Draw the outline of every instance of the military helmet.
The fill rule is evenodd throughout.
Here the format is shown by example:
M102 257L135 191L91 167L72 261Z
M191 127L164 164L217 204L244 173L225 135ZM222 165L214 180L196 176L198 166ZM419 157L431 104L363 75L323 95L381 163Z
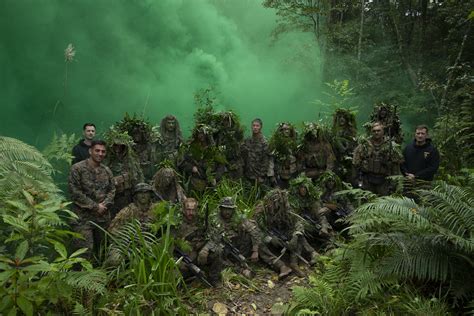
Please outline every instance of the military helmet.
M154 192L152 186L150 184L146 183L139 183L135 186L134 190L134 194L141 192Z
M234 208L238 207L236 206L234 201L232 197L223 197L220 202L219 207L228 208Z

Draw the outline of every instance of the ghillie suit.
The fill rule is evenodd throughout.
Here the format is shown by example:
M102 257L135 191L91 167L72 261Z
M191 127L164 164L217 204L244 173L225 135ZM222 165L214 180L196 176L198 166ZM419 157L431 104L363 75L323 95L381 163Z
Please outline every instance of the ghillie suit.
M403 141L403 136L400 119L396 106L395 106L381 102L381 103L375 106L373 112L370 117L370 122L372 123L379 122L383 124L384 128L384 134L397 144L401 144ZM364 125L369 128L369 125Z
M261 133L257 135L253 135L245 139L241 149L241 153L244 164L244 175L247 180L253 184L268 185L272 182L270 179L274 178L274 171L271 156L266 138Z
M280 277L288 275L291 271L281 260L277 259L263 242L263 236L255 221L247 219L237 212L236 205L231 197L225 197L220 202L219 207L213 214L209 228L209 241L203 249L207 249L211 251L217 248L222 248L223 260L222 266L229 265L237 265L241 273L245 275L250 272L246 260L243 258L249 257L256 252L255 260L261 259L275 269L280 272ZM235 247L242 256L243 262L235 259L235 252L232 253L231 247Z
M285 189L289 188L289 181L296 176L298 169L296 156L297 146L297 133L293 125L289 122L279 123L276 131L273 134L269 144L269 150L273 159L275 176L278 186Z
M353 163L356 173L357 186L370 191L379 195L385 195L389 194L390 188L390 184L386 177L399 174L400 172L400 164L403 160L399 146L388 138L384 138L379 144L375 143L372 138L362 138L354 151Z
M178 152L179 148L183 142L183 139L180 127L179 122L175 116L171 115L167 115L161 120L160 125L160 134L161 138L159 155L158 160L159 161L169 160L175 162Z
M333 115L332 138L331 140L336 159L336 165L335 172L348 183L353 179L352 171L352 162L353 152L357 144L357 127L354 113L345 109L337 109Z
M323 128L323 127L313 123L306 123L304 129L302 143L298 146L297 156L299 164L299 171L304 172L306 176L310 178L314 181L323 173L328 170L333 170L335 167L335 156L331 145L327 139L327 133Z
M214 187L220 179L225 170L225 157L215 145L212 136L212 131L210 127L206 125L200 124L194 128L190 141L183 150L182 158L180 160L179 167L182 172L185 179L188 183L188 192L194 191L198 193L202 193L209 187Z
M169 202L173 204L182 203L186 197L184 191L179 182L179 177L177 173L173 168L169 167L163 167L158 170L153 178L153 185L155 192L158 196L158 198Z
M282 249L282 251L289 251L290 255L290 266L297 274L302 275L301 271L298 266L298 259L301 259L303 250L310 254L312 263L316 262L318 254L309 244L305 236L305 227L304 220L293 211L288 198L288 191L280 189L273 189L266 194L261 204L257 206L256 214L257 220L262 230L266 236L264 239L270 246ZM281 242L286 241L286 243Z
M305 220L305 230L312 242L320 243L321 239L326 239L332 237L333 233L333 229L328 220L329 210L323 207L320 198L321 193L313 183L311 179L302 174L290 182L290 204L293 210L301 217Z
M143 182L144 178L138 159L133 150L133 139L125 132L121 132L113 127L106 132L105 138L109 147L106 163L112 172L114 177L113 180L116 188L116 192L113 206L111 208L112 218L116 215L118 211L133 202L133 188L139 183Z
M144 118L140 118L135 115L131 118L127 112L124 118L112 127L120 132L126 132L131 136L134 143L132 148L139 160L140 166L146 181L151 181L152 177L156 173L158 160L158 154L157 150L161 141L160 136L152 127L150 123L146 122Z
M335 195L336 192L344 189L341 179L334 173L330 171L327 171L318 179L317 186L318 191L322 193L320 199L323 208L332 227L338 230L345 228L343 224L336 222L338 219L342 219L349 215L353 211L353 207L348 199L342 196Z
M212 126L213 130L213 137L218 148L224 154L226 161L225 163L226 167L226 176L231 179L238 180L242 178L243 174L243 161L241 156L240 149L243 139L244 132L241 126L239 118L233 111L225 111L223 112L218 112L213 114Z

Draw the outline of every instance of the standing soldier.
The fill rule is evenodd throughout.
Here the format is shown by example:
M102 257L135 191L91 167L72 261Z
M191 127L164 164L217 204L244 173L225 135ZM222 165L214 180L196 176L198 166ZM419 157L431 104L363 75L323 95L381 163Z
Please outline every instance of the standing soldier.
M135 117L130 117L127 112L124 118L113 127L121 133L125 132L132 137L133 142L133 146L132 148L138 158L139 163L146 182L150 182L157 169L157 149L160 137L158 133L154 131L151 125L142 118Z
M153 186L158 197L162 200L167 201L173 204L179 204L183 202L186 198L184 191L179 182L178 176L176 172L173 168L169 167L163 167L158 170L153 179Z
M160 157L160 161L167 159L173 162L176 160L179 147L182 145L183 139L179 123L175 116L171 115L168 115L162 119L160 125L161 144Z
M274 174L273 165L268 147L267 141L262 133L262 128L263 124L261 119L257 118L252 121L252 136L246 139L242 147L242 156L244 163L244 175L251 183L264 184L275 184L276 178L275 180Z
M333 170L335 166L335 156L331 145L325 137L322 127L312 123L307 123L304 130L303 141L299 147L297 156L300 164L300 171L305 173L305 175L314 181L323 173L328 170Z
M203 220L202 222L198 216L198 203L196 199L192 198L186 198L182 204L182 219L179 225L174 232L174 236L176 239L184 241L186 246L179 250L187 255L194 264L198 263L197 260L198 256L207 242L206 228ZM206 268L210 283L215 286L218 282L220 278L220 272L222 269L222 253L220 248L211 249L204 249L201 255L200 268ZM185 277L191 273L185 264L179 267Z
M337 163L337 165L335 169L337 174L346 181L349 182L353 179L352 172L352 158L353 152L357 144L356 135L357 137L357 130L355 116L353 113L345 109L337 109L333 117L332 136L332 143Z
M99 247L102 238L100 230L88 221L93 221L105 228L108 223L109 218L109 214L108 210L113 203L115 192L112 173L108 167L102 164L106 154L106 142L99 140L93 140L89 150L90 158L77 163L72 166L69 177L69 189L71 196L73 210L78 217L78 221L72 224L73 230L81 234L85 239L74 239L73 243L76 248L89 248L85 255L90 259L92 256L92 250L96 251Z
M357 175L358 186L379 195L385 195L389 194L389 180L385 178L392 175L399 174L400 164L403 160L397 144L393 142L388 138L384 137L384 128L381 123L377 122L372 124L372 136L368 139L363 139L356 148L354 152L353 164Z
M189 143L186 147L183 159L180 165L184 178L189 182L188 189L189 192L194 191L198 193L202 193L209 187L214 187L222 175L225 161L225 159L222 154L215 145L212 136L212 132L210 127L203 124L199 124L194 129Z
M294 178L297 172L296 152L297 148L297 134L295 128L288 122L279 124L277 129L270 140L269 149L273 158L275 175L278 186L285 189L289 188L289 181Z
M89 150L96 133L96 126L92 123L85 123L83 126L83 134L84 138L76 145L74 147L72 151L72 157L73 155L72 164L74 164L85 159L89 158Z
M212 122L214 130L213 137L216 143L216 145L223 153L225 157L226 172L226 176L234 180L240 180L243 175L243 162L240 151L243 139L243 130L240 124L239 117L231 111L225 111L223 112L214 113Z
M267 244L277 247L282 248L282 251L288 251L290 254L290 268L294 270L299 276L304 276L298 265L298 259L305 260L302 256L303 250L309 253L311 260L311 264L316 263L318 254L309 244L305 237L304 222L301 218L296 215L292 209L288 199L288 191L279 189L273 189L266 194L263 200L263 203L258 206L257 215L259 222L266 235L264 239Z
M373 113L371 114L370 121L371 123L380 122L384 127L384 135L399 144L403 143L403 135L399 116L396 112L396 107L382 102L379 105L375 106Z
M119 210L132 203L134 186L144 181L143 173L142 173L138 159L132 149L133 142L130 136L125 132L121 133L112 127L107 133L106 137L110 146L109 151L110 153L107 160L107 164L113 173L116 191L115 195L114 204L111 210L112 216L115 216Z

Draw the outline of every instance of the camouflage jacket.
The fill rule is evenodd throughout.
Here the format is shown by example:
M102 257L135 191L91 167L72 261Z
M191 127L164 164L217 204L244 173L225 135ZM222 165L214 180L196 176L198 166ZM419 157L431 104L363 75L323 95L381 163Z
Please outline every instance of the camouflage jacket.
M244 143L242 147L242 155L244 162L244 173L247 178L252 179L265 179L266 177L270 177L274 175L273 169L273 165L271 159L267 141L263 135L256 137L253 136L249 138L245 139Z
M143 145L135 145L133 149L135 153L138 158L139 165L141 169L143 175L146 181L151 180L156 171L157 167L158 160L159 158L157 152L157 146L158 146L157 142L150 142Z
M394 175L399 173L399 166L403 161L402 155L398 146L395 142L391 142L387 137L381 144L374 144L370 139L364 140L358 145L354 151L353 164L356 169L362 172L380 176L387 176Z
M142 225L146 225L152 221L154 217L152 211L154 209L154 205L151 205L147 211L143 211L138 208L135 204L136 203L132 203L127 206L118 212L118 213L112 221L110 225L108 230L112 233L116 233L122 226L130 222L134 219L138 220Z
M300 170L306 173L306 176L313 178L317 177L323 172L327 170L333 170L335 163L335 155L333 151L332 146L327 142L322 142L315 144L311 145L307 145L301 148L298 154L298 157L300 161Z
M108 164L114 176L114 182L116 189L116 194L119 194L127 190L131 190L135 185L144 181L144 177L138 161L132 157L126 157L122 162L117 159L110 160Z
M198 251L207 243L205 228L200 222L198 217L193 222L188 221L183 217L181 220L179 225L175 228L174 233L174 237L177 239L181 239L186 241L192 248L190 252L194 251Z
M113 176L111 170L103 164L96 168L90 165L88 159L87 159L73 165L70 172L68 182L72 201L75 206L89 214L90 214L89 218L94 219L98 214L98 204L103 203L107 206L112 205L115 194L115 187L113 181Z

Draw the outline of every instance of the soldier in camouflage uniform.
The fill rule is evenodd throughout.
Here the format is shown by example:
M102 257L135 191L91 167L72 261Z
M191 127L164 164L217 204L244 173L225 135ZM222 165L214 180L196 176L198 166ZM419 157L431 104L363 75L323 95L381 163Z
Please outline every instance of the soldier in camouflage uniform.
M309 244L305 236L305 228L304 220L294 212L289 202L287 190L273 189L266 194L261 204L257 205L256 215L259 223L266 235L264 239L267 244L274 247L283 248L282 252L288 250L290 254L290 266L298 276L304 276L298 265L298 260L305 250L311 257L311 264L316 263L318 254ZM288 245L282 245L281 241L288 241Z
M324 172L327 170L333 170L335 166L335 156L331 145L328 141L321 126L313 123L307 123L305 125L302 144L299 146L297 155L300 166L299 165L300 172L304 172L306 176L310 178L314 181Z
M153 129L151 125L142 118L139 118L135 116L131 117L126 113L125 117L113 127L120 132L127 132L127 134L131 136L134 143L132 148L138 158L139 163L146 182L150 182L157 169L158 157L157 148L159 147L160 135Z
M323 174L320 178L317 184L318 188L322 193L320 198L324 209L328 216L327 216L331 225L338 230L345 228L343 224L335 222L339 219L344 218L348 215L353 211L353 207L348 199L342 196L335 195L336 192L343 189L342 183L339 177L335 173L328 171Z
M189 180L188 192L194 191L197 193L203 193L208 187L214 187L224 172L224 168L225 159L223 155L215 145L212 135L212 131L208 125L200 124L194 128L190 142L185 149L184 156L179 166L185 179Z
M139 183L134 187L133 194L133 202L121 209L112 221L108 229L110 233L115 233L125 224L130 222L134 219L138 220L141 224L145 226L151 222L152 222L153 218L152 209L153 211L153 202L154 192L152 186L146 183Z
M88 221L93 221L105 228L109 220L109 209L113 202L115 194L115 188L112 173L108 167L102 164L104 158L106 153L106 144L102 141L92 141L91 145L89 158L73 165L70 172L69 179L69 188L73 211L78 215L78 221L72 224L73 230L81 234L85 239L74 238L73 244L75 248L89 248L85 254L88 258L92 258L92 251L98 250L102 237L101 231Z
M353 164L357 175L358 186L370 191L379 195L385 195L389 194L389 182L386 177L399 174L400 170L400 165L403 161L401 153L397 144L393 142L388 138L384 137L384 128L381 123L377 122L372 124L372 136L368 139L363 139L356 148L354 152Z
M160 154L159 162L167 159L174 162L176 160L179 147L180 147L183 142L183 139L179 123L175 116L171 115L168 115L162 119L160 125L160 132L161 138L160 151L159 156Z
M216 145L224 154L226 161L225 161L226 169L225 175L229 178L235 180L241 179L243 175L243 161L241 156L240 149L243 139L243 135L244 133L237 115L231 111L224 111L224 112L213 113L212 125L214 130L213 137L216 143Z
M354 113L351 112L345 109L337 109L333 116L332 136L332 143L337 163L335 170L337 174L348 182L351 181L353 177L352 172L352 158L353 152L357 144L357 127Z
M178 175L174 169L170 167L163 167L158 170L153 179L153 186L158 197L162 200L167 201L173 204L179 204L183 202L186 198L185 193L179 182Z
M221 200L217 214L217 218L210 224L209 241L200 252L198 261L205 261L206 252L215 249L219 249L223 247L223 260L232 261L228 250L223 245L223 239L227 241L239 250L242 255L248 258L255 263L259 258L277 271L279 271L279 277L283 278L290 274L292 270L288 267L280 260L275 257L263 242L263 237L257 225L254 221L241 217L236 211L237 207L231 197L226 197ZM250 276L250 271L241 266L241 273L248 277Z
M268 144L266 139L262 133L262 128L263 124L261 120L257 118L252 121L252 136L246 139L242 147L242 156L244 163L244 176L253 184L261 184L274 185L276 181L274 175L273 164L270 153L268 149Z
M381 123L384 127L384 135L387 137L392 138L390 139L400 145L403 141L403 135L399 116L396 112L396 107L382 102L379 105L375 106L374 110L370 117L370 122L373 123L377 122ZM370 129L371 125L370 124L366 127Z
M181 250L187 254L192 261L196 264L198 255L208 241L204 221L201 221L198 215L198 203L196 199L192 198L186 198L182 204L182 218L178 227L174 231L174 236L178 244L185 242L185 246ZM200 261L200 268L206 270L209 276L209 280L212 285L216 285L218 283L220 276L220 272L222 269L222 253L220 248L204 251L207 255L206 262ZM186 278L190 273L183 263L180 267L181 272Z
M110 145L107 163L115 178L113 178L116 190L114 202L111 212L112 217L116 215L119 210L132 203L134 186L144 181L144 179L138 159L132 149L133 143L132 138L125 132L121 133L112 127L105 135Z
M329 214L328 210L323 207L320 200L320 193L312 182L311 179L302 174L297 178L292 180L290 186L290 203L295 212L305 219L306 221L305 229L309 235L314 237L314 239L318 239L318 236L325 238L329 238L333 236L333 229L327 218ZM317 223L319 227L315 227Z
M274 171L278 186L281 188L288 189L290 180L296 176L297 172L296 149L297 151L297 134L295 129L291 123L287 122L279 124L277 129L270 140L269 147L274 163Z

